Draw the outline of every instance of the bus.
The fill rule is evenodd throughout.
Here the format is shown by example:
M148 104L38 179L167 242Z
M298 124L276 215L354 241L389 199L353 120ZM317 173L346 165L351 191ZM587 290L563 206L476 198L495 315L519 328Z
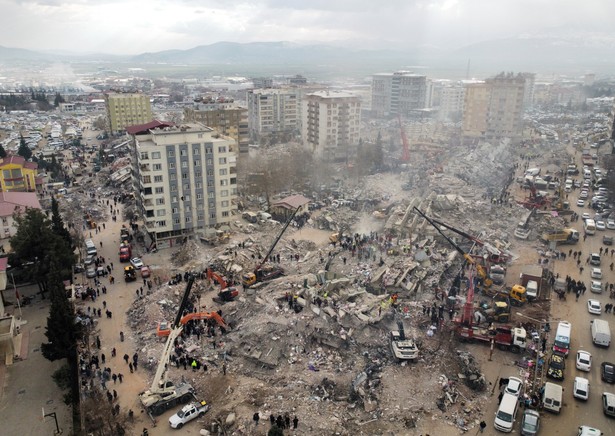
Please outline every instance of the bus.
M594 220L592 219L586 219L583 225L585 234L590 235L594 235L596 230L596 225Z
M571 336L571 323L567 321L560 321L558 324L553 347L553 351L563 355L568 356L570 350Z

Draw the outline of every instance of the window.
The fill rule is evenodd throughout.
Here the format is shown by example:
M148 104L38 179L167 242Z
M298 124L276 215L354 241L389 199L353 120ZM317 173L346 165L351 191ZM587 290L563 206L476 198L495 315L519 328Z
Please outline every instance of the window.
M215 192L211 191L213 192L209 192L208 194L208 198L215 198Z
M177 203L178 199L177 201L177 196L173 196L172 199L172 203Z
M223 211L222 214L223 217L228 217L229 215L229 211Z
M196 171L198 172L195 172L195 178L200 178L202 177L202 173L200 171Z
M163 176L159 175L155 176L154 177L154 182L158 182L158 183L163 181Z
M8 219L5 217L3 217L2 220L2 222L4 226L8 226Z
M180 149L180 156L187 156L187 151L186 149L182 149L181 151Z
M198 148L193 148L193 155L198 156L200 153L200 149Z
M216 214L214 213L210 213L209 216L210 219L214 219L216 218Z
M176 180L176 174L172 173L171 175L170 173L170 180L172 181Z
M170 188L171 192L176 192L177 190L177 185L175 184L171 184Z
M162 221L157 221L156 224L158 227L162 227L166 226L166 221L164 220L160 220Z
M227 200L225 200L221 202L221 206L224 207L228 207L229 205L229 201Z
M199 200L200 200L204 197L203 196L201 193L197 193L196 195L196 199Z
M140 159L143 160L148 160L149 158L148 153L146 152L141 152L140 155Z
M199 221L203 221L204 219L204 215L202 214L198 214L197 216L197 220Z
M185 195L184 200L186 201L190 201L191 199L190 195Z
M221 190L220 192L220 196L223 197L227 197L229 195L229 191L227 190Z
M228 185L228 181L227 179L224 179L220 180L220 185L222 186L226 186Z
M142 176L142 179L143 183L151 183L151 176L147 175L149 176Z
M152 152L152 159L161 159L161 153L159 152Z
M195 167L200 167L201 165L201 164L200 160L195 160L194 163Z
M219 146L218 148L218 152L221 153L226 153L227 151L227 150L226 146Z
M189 189L189 184L183 184L183 189L184 191L188 191Z
M186 161L182 161L181 163L181 167L183 168L187 168L188 166L188 162Z
M175 218L174 220L174 224L180 224L180 218Z
M153 165L153 169L154 171L158 171L162 170L162 164L155 164Z
M184 210L186 214L187 213L190 213L191 211L191 207L189 206L185 206Z
M173 207L172 210L172 214L174 214L178 213L178 209L177 207Z
M219 171L219 175L224 176L222 175L227 175L228 172L227 169L220 169Z
M234 185L237 183L237 179L235 178L231 178L230 181L231 184Z
M165 203L165 202L164 198L160 198L156 199L156 204L159 205L164 205Z
M213 180L208 180L207 183L207 187L213 187L214 185L214 184Z
M196 182L196 188L198 189L202 189L202 182Z
M226 164L227 162L227 158L219 158L219 164Z
M175 156L174 151L175 150L169 150L168 153L168 157L173 157Z
M209 158L206 160L206 164L209 165L213 165L213 159Z
M156 187L155 189L155 193L158 194L162 194L164 192L164 188L162 187Z
M156 211L156 215L159 216L165 216L166 214L166 210L164 209L159 209Z
M169 162L168 166L170 170L171 169L175 169L175 163L173 162Z
M215 203L213 201L209 201L209 208L215 208Z

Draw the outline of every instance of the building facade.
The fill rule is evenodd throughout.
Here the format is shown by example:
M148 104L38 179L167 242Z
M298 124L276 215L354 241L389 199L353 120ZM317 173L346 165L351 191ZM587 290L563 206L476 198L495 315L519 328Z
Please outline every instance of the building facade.
M466 83L462 129L463 138L483 139L489 141L496 141L503 138L510 138L513 143L521 141L523 126L522 119L524 104L526 78L520 74L516 75L502 73L481 83Z
M361 105L360 98L351 93L335 91L320 91L305 95L302 104L302 136L304 146L311 151L316 158L335 161L343 161L355 155L360 137Z
M188 108L184 109L184 119L188 122L197 122L212 128L221 134L233 138L237 143L239 147L235 149L241 153L247 153L249 146L248 109L233 104L225 103L197 103L194 108Z
M380 117L395 116L400 115L407 118L413 116L415 111L426 108L427 84L427 78L423 75L419 75L406 71L399 71L392 73L382 73L373 75L372 84L372 110L376 117Z
M236 210L237 185L235 141L200 123L186 123L175 127L167 123L153 122L146 125L128 127L127 132L133 136L134 153L133 178L137 195L137 203L145 223L145 232L149 235L151 247L163 248L172 246L186 238L230 222Z
M295 132L299 130L299 114L300 98L298 89L284 88L279 89L262 89L250 90L247 94L248 116L248 124L251 138L255 140L264 135L271 134Z
M38 163L26 161L23 157L17 155L13 155L0 159L0 190L3 192L31 192L36 190L36 180L38 169Z
M149 96L144 94L130 93L105 93L105 105L107 116L107 127L110 134L123 133L128 126L139 125L147 123L153 120L151 105Z

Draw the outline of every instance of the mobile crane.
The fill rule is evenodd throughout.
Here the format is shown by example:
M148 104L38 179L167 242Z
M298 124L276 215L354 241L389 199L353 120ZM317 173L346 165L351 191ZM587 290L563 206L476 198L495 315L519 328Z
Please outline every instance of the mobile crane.
M181 383L177 385L167 379L167 368L171 354L174 348L174 342L183 330L182 315L188 304L190 292L195 280L194 276L190 275L189 279L174 322L171 326L156 372L151 385L149 389L139 394L140 401L150 417L157 416L178 404L184 404L196 399L194 387L187 383Z
M483 283L483 288L490 288L493 283L486 272L482 265L478 264L474 258L469 254L462 249L451 239L443 233L433 220L428 217L421 211L417 207L412 208L418 213L432 225L453 247L463 256L465 260L475 268L477 272Z
M260 263L256 267L253 271L244 275L243 278L242 283L244 287L249 287L257 283L273 279L284 275L284 270L278 267L274 267L267 270L262 267L266 263L277 244L299 210L301 207L297 207L290 216L279 234Z
M180 322L182 326L183 326L190 321L195 320L213 319L218 325L224 329L227 329L228 327L223 318L216 312L191 312L181 318ZM157 336L159 337L168 336L171 332L170 326L167 321L163 321L158 324L157 331Z

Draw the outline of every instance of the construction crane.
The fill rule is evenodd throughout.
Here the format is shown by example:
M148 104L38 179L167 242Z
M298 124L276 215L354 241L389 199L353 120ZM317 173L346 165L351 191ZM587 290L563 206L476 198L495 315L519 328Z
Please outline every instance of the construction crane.
M139 394L140 401L150 417L159 415L178 404L185 404L192 400L196 400L194 387L187 383L181 383L176 385L172 382L167 380L167 368L169 363L169 359L174 348L174 343L183 330L182 315L188 304L190 292L195 280L194 276L190 275L189 279L174 322L170 327L170 331L166 342L154 377L151 385L149 389Z
M428 217L416 207L412 208L418 213L425 219L447 240L464 258L464 259L476 269L477 273L483 282L483 288L489 288L493 283L486 272L482 265L478 264L474 258L469 254L459 247L455 242L442 232L442 231L436 224L433 220Z
M216 312L191 312L181 318L180 322L182 326L193 320L198 320L211 319L215 321L220 327L226 330L228 327L223 318ZM157 337L169 336L171 329L167 321L163 321L158 324L157 331Z
M401 162L406 163L410 161L409 142L406 135L402 122L401 117L401 113L399 116L398 114L398 119L400 128L400 132L402 143L402 154L400 160Z
M242 283L244 287L248 287L254 285L255 283L270 280L282 276L284 272L283 268L275 267L270 270L264 270L263 266L266 262L284 233L301 207L297 207L290 216L279 234L260 263L256 267L253 271L244 275Z
M510 257L506 255L500 250L488 243L482 241L476 237L454 227L439 220L432 218L432 221L460 235L461 236L474 242L478 245L485 248L489 254L488 262L499 264L507 263L510 259Z

